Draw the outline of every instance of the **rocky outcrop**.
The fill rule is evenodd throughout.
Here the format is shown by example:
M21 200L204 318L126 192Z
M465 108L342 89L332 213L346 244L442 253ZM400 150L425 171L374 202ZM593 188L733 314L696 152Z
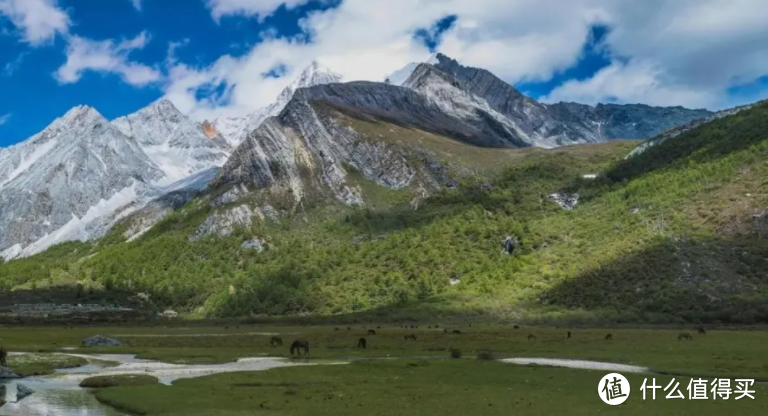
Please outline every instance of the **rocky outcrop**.
M254 238L243 242L241 245L241 248L248 249L257 250L255 251L261 252L264 248L264 243L263 241L259 239Z
M562 208L566 210L571 210L575 208L578 204L579 194L556 193L548 195L555 202Z
M16 401L18 402L30 396L36 392L24 384L16 383Z
M189 238L190 241L196 241L206 236L215 234L222 238L230 235L239 227L249 227L252 223L254 212L246 205L239 206L212 214L203 222Z
M124 343L118 340L111 338L106 337L99 335L95 335L82 341L83 347L113 347L124 346Z

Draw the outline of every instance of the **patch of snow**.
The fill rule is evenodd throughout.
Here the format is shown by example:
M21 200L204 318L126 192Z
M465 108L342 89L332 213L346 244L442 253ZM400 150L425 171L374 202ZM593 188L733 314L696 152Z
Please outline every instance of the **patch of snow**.
M0 189L6 184L10 182L28 169L38 160L43 157L56 146L58 140L52 139L40 145L30 154L23 158L20 164L11 172L7 178L0 183Z
M583 177L581 178L588 179L595 179L597 176L597 174L585 174L581 176Z

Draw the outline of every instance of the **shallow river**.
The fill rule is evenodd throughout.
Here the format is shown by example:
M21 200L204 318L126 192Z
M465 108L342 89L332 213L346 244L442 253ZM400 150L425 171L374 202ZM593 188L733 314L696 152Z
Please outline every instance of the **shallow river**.
M6 404L0 408L0 416L124 416L124 414L97 401L90 390L80 388L79 383L85 378L96 375L133 374L148 374L157 377L161 383L170 384L175 380L183 378L190 378L226 372L249 371L260 371L272 368L306 364L291 363L284 360L271 358L245 358L236 362L218 365L190 365L170 364L147 360L138 359L131 355L77 355L89 359L89 364L78 368L57 370L55 375L40 377L30 377L18 380L0 380L0 385L6 385ZM32 389L35 393L20 401L16 401L16 383L20 383ZM108 362L119 363L117 366Z

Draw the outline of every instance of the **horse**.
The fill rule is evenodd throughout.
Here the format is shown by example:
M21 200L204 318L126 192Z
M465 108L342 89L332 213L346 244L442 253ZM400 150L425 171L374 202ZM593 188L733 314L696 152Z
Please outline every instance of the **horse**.
M0 346L0 367L7 367L7 357L8 353L5 349L5 348Z
M572 334L571 335L571 331L568 331L567 334L567 338L570 339Z
M706 331L704 327L698 327L697 329L698 333L704 335L702 334L706 334Z
M335 331L339 331L339 328L337 327L334 328Z
M533 334L529 334L527 337L528 340L530 341L534 341L536 340L536 336Z
M347 327L347 330L350 331L351 331L351 327Z
M372 329L369 329L367 332L368 335L376 335L376 331Z
M296 340L291 344L290 349L291 355L295 354L294 353L294 349L300 356L301 354L301 349L304 349L304 355L308 355L309 351L309 342L305 340Z
M686 339L688 340L692 340L692 338L691 334L687 333L680 333L678 336L678 341Z
M412 340L416 341L417 339L416 335L414 334L407 334L404 336L404 340L412 339Z
M612 340L613 338L612 334L610 333L609 333L605 336L605 340Z
M281 346L283 345L283 342L281 338L277 336L272 336L270 340L270 344L272 347Z
M463 333L459 330L456 330L456 329L451 332L454 334L460 334Z
M367 347L367 341L365 338L361 337L358 341L357 346L358 349L366 349Z
M515 324L513 327L513 329L519 329L520 328L519 325Z

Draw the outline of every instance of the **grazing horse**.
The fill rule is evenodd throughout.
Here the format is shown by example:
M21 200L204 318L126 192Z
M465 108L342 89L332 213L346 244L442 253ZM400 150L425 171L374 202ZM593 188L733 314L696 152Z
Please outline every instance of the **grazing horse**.
M412 339L412 340L416 341L417 339L416 335L414 334L407 334L404 336L404 340Z
M281 346L283 345L283 342L281 338L277 336L273 336L270 340L270 344L272 347Z
M309 342L305 340L296 340L291 344L290 349L291 355L295 354L294 353L294 349L300 356L301 354L301 349L304 349L304 355L308 355L309 351Z
M337 327L334 328L335 331L339 331L339 328Z
M376 335L376 331L372 329L369 329L367 332L368 335Z
M520 328L519 325L515 324L513 327L513 329L519 329Z
M7 367L7 356L8 354L4 347L0 347L0 366L5 367Z
M687 333L680 333L678 336L678 341L686 339L688 340L692 340L692 338L691 334Z
M347 330L350 331L351 331L351 327L347 327Z
M527 337L528 340L530 341L534 341L536 340L536 336L533 334L529 334Z
M609 333L605 336L605 340L611 340L613 339L613 335L610 333Z
M571 331L568 331L567 334L567 338L570 339L571 337Z
M706 331L704 327L698 327L697 329L698 333L704 335L702 334L706 334Z
M367 347L367 341L365 338L361 337L358 341L357 346L358 349L366 349Z
M456 329L451 332L454 334L460 334L463 333L459 330L456 330Z

